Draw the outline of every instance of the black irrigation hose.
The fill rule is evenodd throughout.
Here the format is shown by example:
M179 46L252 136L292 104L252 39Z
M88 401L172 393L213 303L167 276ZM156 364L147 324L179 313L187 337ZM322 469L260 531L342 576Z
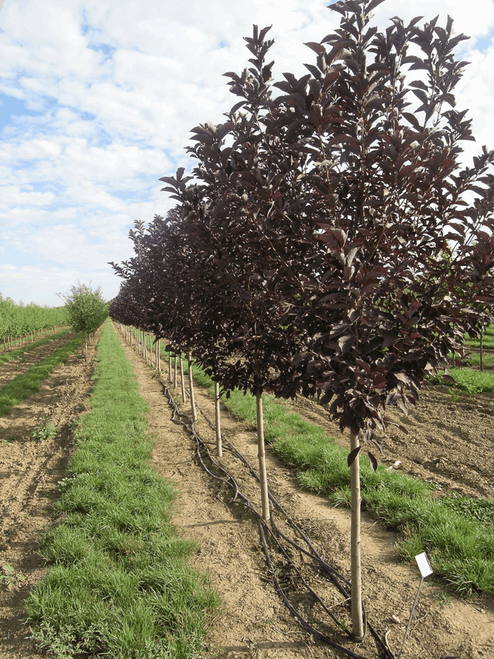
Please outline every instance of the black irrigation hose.
M282 533L273 520L271 522L273 528L269 527L248 498L241 493L235 480L222 466L217 463L211 455L207 446L197 433L191 418L179 410L168 387L160 380L164 393L173 409L172 420L179 417L188 421L178 421L190 430L196 442L196 454L203 468L210 476L234 490L233 502L239 500L249 509L256 519L268 568L276 589L285 605L292 614L306 630L319 640L354 659L368 659L362 655L352 651L337 643L328 636L315 628L305 619L301 615L288 599L284 589L277 578L271 557L266 536L277 546L278 550L295 570L299 578L313 598L339 627L341 626L338 620L306 582L298 569L291 560L286 549L277 538L278 535L294 548L313 560L326 574L344 597L348 604L350 597L343 584L350 586L349 582L319 556L309 540L270 492L269 497L273 504L286 518L288 522L306 543L310 551L305 550ZM377 633L366 620L365 611L363 609L365 626L369 629L376 642L380 657L384 659L396 659L385 641ZM259 481L259 476L245 458L224 438L231 452L245 464L255 478ZM206 453L207 458L222 475L217 475L206 465L201 451ZM352 633L345 630L350 639L354 639ZM206 415L200 410L208 423L212 425Z

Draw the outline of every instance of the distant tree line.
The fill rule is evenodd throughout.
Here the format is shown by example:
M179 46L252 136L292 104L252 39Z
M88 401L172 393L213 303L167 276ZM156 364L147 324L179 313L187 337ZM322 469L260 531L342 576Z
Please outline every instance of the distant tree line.
M57 307L53 308L37 305L32 302L27 305L21 303L17 304L10 298L5 298L0 294L0 340L4 345L11 341L26 337L34 337L41 332L53 329L67 324L67 315L64 307Z

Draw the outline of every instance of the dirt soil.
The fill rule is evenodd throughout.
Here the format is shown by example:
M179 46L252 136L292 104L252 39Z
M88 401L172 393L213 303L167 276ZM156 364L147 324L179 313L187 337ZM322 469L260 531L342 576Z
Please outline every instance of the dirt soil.
M85 403L92 386L91 376L94 369L93 359L96 348L95 343L89 346L87 360L79 350L68 358L67 362L58 366L42 384L40 392L12 409L10 414L0 418L0 499L2 510L0 525L0 659L29 659L40 657L29 638L29 631L23 623L22 603L34 584L40 580L46 571L38 551L39 536L48 525L50 511L59 494L57 484L64 476L68 461L73 449L73 423L85 410ZM10 362L0 367L0 385L46 357L55 349L70 339L70 335L26 353L26 361ZM32 438L33 430L41 416L55 426L57 433L54 437L40 441Z
M232 503L232 491L205 473L195 456L196 441L173 416L159 380L145 362L120 338L134 369L143 395L150 404L149 427L157 436L152 462L157 470L175 483L178 493L174 523L199 544L191 564L209 573L224 602L224 609L212 626L202 659L315 659L345 657L307 633L287 609L276 592L265 561L255 517L238 500ZM5 577L0 585L0 659L36 659L42 656L32 646L22 622L22 600L43 573L43 565L36 551L36 535L47 525L49 510L58 496L56 485L63 476L72 448L71 421L84 411L84 400L91 388L92 346L87 362L74 356L46 382L42 392L0 420L0 469L4 531L0 538L0 565L13 566L15 578ZM406 421L408 436L392 429L382 440L385 463L401 462L400 469L417 477L434 480L445 492L453 488L468 494L493 496L494 446L492 424L494 410L486 396L466 397L453 404L449 393L435 388L423 393L419 407ZM459 600L429 577L422 588L410 633L400 659L494 658L494 597L477 597L470 601ZM364 515L362 534L364 599L368 620L398 656L420 577L416 565L399 563L395 552L396 535L381 528L373 519ZM295 474L268 451L268 475L272 494L309 538L324 559L348 579L349 575L350 513L330 507L324 497L301 491L295 486ZM300 589L300 578L285 558L272 554L276 573L294 605L316 628L367 659L377 659L379 655L369 632L362 644L353 643L323 615L313 596ZM299 551L287 551L307 582L341 620L345 619L341 594ZM258 467L255 429L222 411L223 434L254 467ZM245 466L226 445L220 461L259 511L258 487ZM201 413L195 427L214 457L215 436L205 417L214 419L214 405L206 391L196 387L197 403ZM303 417L324 425L341 444L347 444L318 405L298 400L293 406ZM34 421L40 412L49 413L59 432L56 438L39 443L29 439ZM291 538L294 532L278 512L273 516L279 528ZM171 392L180 405L180 388ZM190 414L190 402L182 409ZM166 368L160 379L167 381Z
M141 394L150 402L149 428L158 435L153 460L156 469L175 483L179 492L174 523L199 543L193 562L196 568L207 571L225 603L224 611L211 629L206 657L270 659L345 657L309 635L291 615L275 591L264 558L255 519L239 502L232 503L232 492L207 475L195 458L196 441L175 421L171 421L162 386L142 359L120 339L140 381ZM493 420L494 410L485 396L463 398L453 404L449 393L434 388L424 393L417 411L405 421L410 434L406 435L397 430L382 438L384 461L401 462L400 469L415 476L434 480L444 492L453 488L465 493L494 496L492 473L494 465ZM408 638L400 659L440 659L447 657L470 659L494 657L494 598L486 596L467 601L457 599L441 585L428 578L422 589ZM364 599L369 622L381 636L386 636L390 649L398 656L420 579L417 565L400 563L396 555L397 535L380 527L373 519L364 515L362 538ZM300 491L295 484L295 474L268 452L268 474L271 492L310 539L326 561L349 579L350 513L330 507L323 496ZM278 557L275 562L300 612L320 631L327 632L340 644L369 659L380 656L369 632L363 644L352 643L322 616L311 595L300 592L297 575ZM230 443L256 468L257 452L255 429L223 411L222 431ZM303 576L338 616L343 616L342 597L321 574L293 551L291 555L302 569ZM246 468L228 449L219 461L235 479L241 489L260 511L258 487ZM320 405L297 400L293 407L303 416L324 426L346 446L335 426L328 423ZM210 420L214 419L214 404L206 391L196 387L197 406ZM202 414L195 426L214 456L215 435ZM274 520L289 535L288 526L277 513ZM171 392L180 403L180 387ZM190 402L181 408L190 415ZM166 365L161 379L167 383Z

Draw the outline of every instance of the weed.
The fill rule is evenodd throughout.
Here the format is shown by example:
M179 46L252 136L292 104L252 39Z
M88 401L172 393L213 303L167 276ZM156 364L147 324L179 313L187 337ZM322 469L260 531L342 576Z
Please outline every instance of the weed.
M494 392L494 374L467 368L452 368L449 375L455 380L456 384L455 389L459 389L463 392L469 395L473 395L484 392ZM431 378L431 383L442 384L447 384L441 374Z
M41 441L49 439L53 437L57 434L57 430L55 426L49 421L49 416L44 413L40 413L36 418L33 428L32 434L32 438L38 441Z
M5 563L0 565L0 584L6 585L8 588L17 587L27 578L21 573L17 573L14 568L10 565Z
M457 389L450 388L449 392L451 395L451 399L453 403L456 403L459 399L460 395Z
M439 604L442 608L444 608L453 600L452 595L444 591L442 591L433 595L433 599L435 599Z

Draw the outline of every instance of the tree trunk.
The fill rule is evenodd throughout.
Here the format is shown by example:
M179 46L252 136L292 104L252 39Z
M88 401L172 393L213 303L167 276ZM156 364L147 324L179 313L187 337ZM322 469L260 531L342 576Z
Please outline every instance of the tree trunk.
M223 453L222 446L221 429L220 406L220 399L219 384L216 380L214 384L215 392L215 424L216 442L217 456L222 457Z
M361 573L361 504L360 481L360 466L359 455L358 453L351 465L351 600L352 632L357 642L362 641L364 637L364 630L362 610ZM351 433L351 452L359 447L359 436Z
M479 355L479 363L480 371L483 371L483 340L484 332L482 331L480 335Z
M185 404L186 400L185 382L184 379L183 363L182 354L180 354L180 371L181 389L182 403Z
M195 403L194 388L192 373L192 357L190 352L188 355L189 385L191 401L191 407L193 423L197 421L197 415Z
M258 448L259 470L261 493L262 516L265 522L269 522L270 518L269 496L268 492L267 473L266 468L265 451L263 415L262 394L262 390L258 387L256 395L257 428Z

